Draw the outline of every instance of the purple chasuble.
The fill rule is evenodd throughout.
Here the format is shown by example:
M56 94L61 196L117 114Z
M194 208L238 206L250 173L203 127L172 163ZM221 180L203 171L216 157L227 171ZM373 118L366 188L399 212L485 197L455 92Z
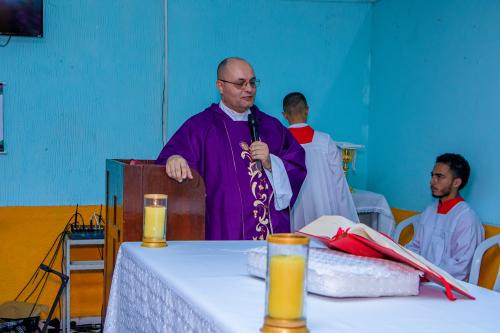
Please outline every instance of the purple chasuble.
M164 165L171 155L180 155L186 159L190 167L196 170L203 177L206 188L206 214L205 229L206 239L215 240L266 239L268 234L290 232L289 209L277 211L274 206L274 199L272 186L264 171L259 171L250 156L249 147L252 141L247 121L234 121L219 108L218 104L212 104L209 108L187 120L172 137L159 154L156 163ZM296 141L285 127L276 119L260 111L254 106L250 109L257 117L261 140L269 146L270 153L275 155L282 160L289 178L293 193L290 205L294 203L306 174L304 150Z

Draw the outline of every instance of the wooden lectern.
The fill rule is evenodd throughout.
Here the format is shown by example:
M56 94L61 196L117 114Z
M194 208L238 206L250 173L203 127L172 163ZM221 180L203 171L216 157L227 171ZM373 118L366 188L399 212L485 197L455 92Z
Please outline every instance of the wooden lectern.
M205 188L203 180L196 171L192 170L194 179L179 183L166 175L164 166L154 164L154 161L146 160L121 160L107 159L106 164L106 208L105 217L106 221L105 236L104 269L104 285L103 316L105 316L115 262L119 247L123 241L142 241L143 207L144 194L153 193L168 194L167 212L167 240L205 240Z

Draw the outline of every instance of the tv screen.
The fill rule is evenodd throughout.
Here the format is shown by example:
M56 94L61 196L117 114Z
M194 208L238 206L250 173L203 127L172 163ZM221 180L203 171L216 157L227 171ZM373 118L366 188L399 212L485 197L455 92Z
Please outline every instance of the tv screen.
M30 36L39 37L43 37L43 0L0 0L0 35Z

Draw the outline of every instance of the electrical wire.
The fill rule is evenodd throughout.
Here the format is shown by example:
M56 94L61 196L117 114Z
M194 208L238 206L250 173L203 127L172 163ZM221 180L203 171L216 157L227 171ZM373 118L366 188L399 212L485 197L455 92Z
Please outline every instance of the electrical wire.
M9 36L7 40L4 44L0 44L0 47L6 47L9 43L11 39L12 36Z
M38 276L39 270L38 265L33 274L28 282L18 294L15 299L17 301L20 296L32 281ZM54 246L60 237L62 233L60 233L56 238L52 244L51 247L42 260L42 264L44 262L54 247ZM70 221L68 221L68 225ZM59 241L58 244L59 246Z
M42 260L41 264L44 264L47 259L52 252L53 253L49 261L48 267L53 268L55 261L60 250L62 249L64 259L64 250L62 245L67 234L72 221L75 220L76 225L78 222L78 217L79 215L83 222L83 218L82 215L76 211L70 218L67 222L63 230L57 236L53 242L50 248ZM49 273L45 271L38 280L39 274L39 264L29 280L16 297L15 300L18 300L23 293L30 285L35 285L32 289L28 296L23 299L26 303L39 288L41 284L41 287L29 315L30 318L42 293L44 289L48 279ZM61 267L63 267L62 262L61 263Z
M40 297L45 287L48 280L49 272L44 272L44 273L33 290L25 299L25 301L28 301L38 288L41 282L43 281L42 287L40 289L34 303L31 311L30 312L29 316L30 318ZM56 258L59 251L62 247L62 243L65 235L67 231L65 230L66 231L60 233L58 237L59 239L58 245L49 263L48 267L52 268Z
M97 249L99 253L100 259L103 260L103 253L101 249L100 245L96 245Z
M96 229L98 230L101 228L103 228L104 230L105 223L104 219L102 217L102 203L100 206L100 211L98 216L96 212L95 211L92 215L90 224L92 225L92 220L96 221L95 222ZM100 245L96 245L96 247L99 253L100 259L103 260L103 252Z
M48 281L49 272L44 271L41 275L39 267L48 260L50 262L45 265L52 269L60 251L62 252L61 261L61 270L63 270L64 266L65 251L64 244L65 239L71 228L80 225L85 228L85 223L82 214L78 212L78 204L76 210L76 211L68 220L62 231L57 236L52 243L49 249L42 260L41 264L36 269L29 280L16 297L15 300L18 300L25 291L28 295L24 298L25 303L36 294L36 298L28 317L31 317ZM91 218L94 218L96 223L96 227L104 228L105 222L102 216L102 204L100 210L99 216L95 212ZM103 252L98 244L97 247L100 256L103 260ZM62 316L61 302L58 301L59 316ZM29 293L28 293L27 288L31 286Z

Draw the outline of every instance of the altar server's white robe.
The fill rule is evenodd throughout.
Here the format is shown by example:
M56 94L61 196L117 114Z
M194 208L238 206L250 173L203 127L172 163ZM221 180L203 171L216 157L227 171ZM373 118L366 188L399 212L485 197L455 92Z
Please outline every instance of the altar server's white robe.
M302 145L306 153L306 159L307 175L305 180L299 193L298 198L292 210L292 231L298 230L307 224L324 215L341 215L355 222L359 222L359 220L353 200L342 167L342 163L339 149L329 135L322 132L314 131L313 141Z
M472 259L475 249L484 239L484 230L478 216L466 202L462 201L458 203L446 214L441 214L437 213L438 200L436 202L428 206L419 219L416 233L413 239L406 247L415 252L446 271L459 280L466 280L469 276Z

